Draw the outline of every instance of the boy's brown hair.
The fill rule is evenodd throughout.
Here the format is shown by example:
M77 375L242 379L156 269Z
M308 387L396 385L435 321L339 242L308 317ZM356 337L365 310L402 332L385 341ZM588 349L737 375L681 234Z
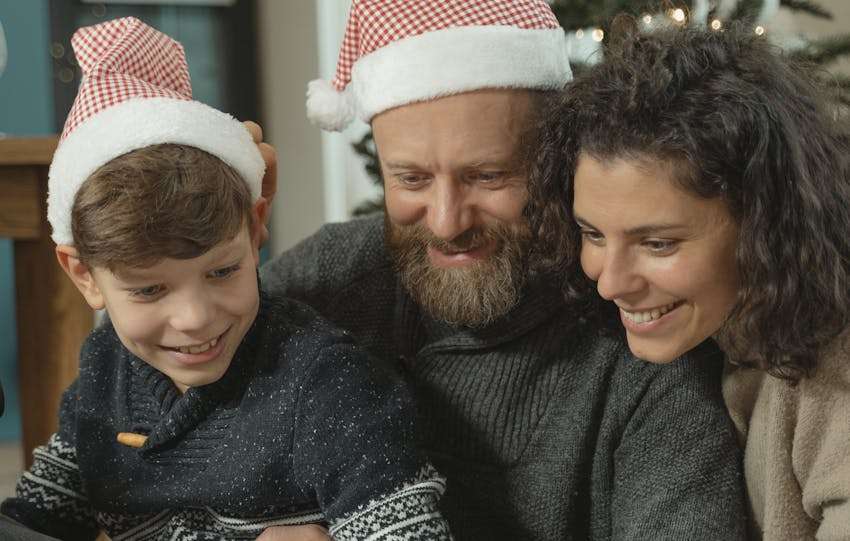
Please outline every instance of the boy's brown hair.
M76 195L71 215L73 239L80 261L89 266L104 267L114 272L117 268L137 268L151 266L165 258L184 259L198 257L218 244L236 237L245 222L253 232L252 198L246 182L235 170L213 155L193 147L174 144L158 144L133 151L112 160L98 169L84 182Z

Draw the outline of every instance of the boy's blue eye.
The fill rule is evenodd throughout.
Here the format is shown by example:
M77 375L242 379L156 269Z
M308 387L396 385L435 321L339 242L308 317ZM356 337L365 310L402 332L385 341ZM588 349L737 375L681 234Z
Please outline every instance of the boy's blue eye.
M226 278L230 276L237 271L241 267L238 265L234 265L222 268L211 271L208 275L212 278Z
M130 291L131 295L135 297L148 298L148 299L156 296L163 291L163 287L160 285L147 286L147 287L132 289Z

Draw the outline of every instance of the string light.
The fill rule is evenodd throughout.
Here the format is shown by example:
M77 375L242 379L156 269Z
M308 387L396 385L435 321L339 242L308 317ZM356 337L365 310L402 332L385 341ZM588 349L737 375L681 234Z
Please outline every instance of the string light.
M604 33L602 29L597 28L593 30L592 35L592 39L597 42L601 42L604 38Z
M755 27L755 34L760 36L764 34L765 33L765 29L764 27L759 25Z
M678 9L673 10L671 14L672 19L678 23L683 23L685 20L686 16L684 10L680 8L676 8Z
M650 25L652 22L652 16L649 14L645 14L643 17L643 21L646 25Z
M577 31L576 29L575 35L577 39L583 39L584 35L584 31L582 29L578 29Z
M722 27L722 23L719 19L715 19L711 22L710 26L712 29L716 31L721 29Z

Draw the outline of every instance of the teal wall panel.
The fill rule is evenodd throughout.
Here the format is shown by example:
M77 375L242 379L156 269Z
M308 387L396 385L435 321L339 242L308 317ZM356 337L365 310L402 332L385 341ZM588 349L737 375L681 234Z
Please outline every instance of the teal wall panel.
M52 92L48 1L44 0L3 0L0 4L0 19L6 35L8 54L8 63L0 79L0 132L10 136L47 134L53 131L53 101Z
M6 69L0 77L0 132L8 136L43 135L53 133L53 106L50 57L49 52L49 13L47 0L3 0L0 4L0 22L3 26L7 42L8 58ZM0 440L14 440L20 438L20 413L17 388L17 351L14 312L14 279L11 240L0 238L0 376L6 395L6 412L0 420Z

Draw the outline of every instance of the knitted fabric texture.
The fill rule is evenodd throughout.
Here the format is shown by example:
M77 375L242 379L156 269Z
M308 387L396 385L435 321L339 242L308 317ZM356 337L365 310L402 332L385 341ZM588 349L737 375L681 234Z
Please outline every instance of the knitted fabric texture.
M850 409L850 330L846 330L822 353L813 376L802 380L795 386L759 371L728 365L724 376L723 391L730 413L745 446L744 466L752 514L752 539L783 541L813 539L834 541L850 539Z
M335 540L450 539L447 526L436 505L444 489L443 479L415 452L412 406L408 390L394 369L372 360L350 344L352 340L317 317L313 311L296 302L270 300L263 295L261 311L224 376L214 384L190 389L182 396L167 377L125 350L109 324L93 332L84 347L79 378L64 396L58 432L47 445L36 450L33 467L21 477L16 498L4 501L1 512L30 527L62 539L92 539L100 528L115 540L168 539L172 540L255 539L267 526L327 523ZM128 448L114 441L117 432L136 432L149 436L141 449Z
M555 282L534 284L511 314L482 330L449 327L426 317L402 290L383 245L383 216L324 226L317 234L260 269L265 284L274 295L287 294L311 303L379 357L397 362L406 369L413 384L417 406L417 441L446 479L449 488L440 505L457 539L479 540L652 539L744 539L745 506L739 449L720 395L720 354L708 344L672 365L653 365L634 358L622 339L604 336L583 324L563 304Z

